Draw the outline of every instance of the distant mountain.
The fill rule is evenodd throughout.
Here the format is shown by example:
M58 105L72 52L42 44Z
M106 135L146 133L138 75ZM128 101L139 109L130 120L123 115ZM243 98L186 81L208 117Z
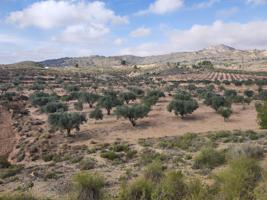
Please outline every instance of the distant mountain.
M0 69L3 68L40 68L44 66L40 64L41 63L30 61L24 61L22 62L12 64L2 65L0 63Z
M208 60L214 63L215 67L231 67L237 69L243 68L241 69L265 68L265 66L267 70L267 51L261 50L240 50L221 44L222 45L211 46L207 48L197 51L193 52L182 52L166 54L165 55L149 56L143 57L130 55L116 56L112 56L108 57L95 55L96 56L83 57L79 57L73 58L69 57L56 59L42 61L37 63L45 67L71 67L78 66L83 68L86 67L103 67L126 66L135 66L133 65L144 66L150 65L157 66L162 66L168 63L179 63L185 65L191 65L204 60Z

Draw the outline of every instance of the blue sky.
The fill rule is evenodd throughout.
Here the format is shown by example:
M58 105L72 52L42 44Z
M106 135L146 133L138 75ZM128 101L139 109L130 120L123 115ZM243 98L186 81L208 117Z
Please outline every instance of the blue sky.
M37 61L52 58L97 55L115 55L130 54L143 56L169 53L173 52L198 50L212 45L223 44L242 49L267 49L267 0L140 0L107 0L103 1L85 0L0 0L0 63L11 63L26 60L32 60Z

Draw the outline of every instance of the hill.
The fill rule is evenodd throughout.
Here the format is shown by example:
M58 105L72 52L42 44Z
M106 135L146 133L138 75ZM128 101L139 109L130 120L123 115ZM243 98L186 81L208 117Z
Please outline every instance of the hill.
M77 66L82 68L89 67L101 67L105 68L117 66L147 66L160 67L165 65L168 63L179 63L182 65L190 66L204 60L208 60L212 62L216 67L221 68L237 69L248 70L267 70L267 51L263 50L240 50L224 45L216 45L198 51L190 52L183 52L173 53L162 55L149 56L143 57L130 55L116 56L108 56L110 57L96 55L87 57L68 57L56 59L45 60L37 63L31 62L24 62L5 66L12 67L24 67L25 65L36 66L41 65L45 67L72 67Z

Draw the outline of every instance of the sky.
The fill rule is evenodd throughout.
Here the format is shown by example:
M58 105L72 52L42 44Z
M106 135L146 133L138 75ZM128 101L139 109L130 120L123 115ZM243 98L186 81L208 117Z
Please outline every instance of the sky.
M140 56L157 55L174 52L199 50L214 45L223 44L242 49L267 49L267 0L104 0L0 0L0 63L5 64L28 60L38 61L63 57L74 57L96 55L112 56L117 55L136 55Z

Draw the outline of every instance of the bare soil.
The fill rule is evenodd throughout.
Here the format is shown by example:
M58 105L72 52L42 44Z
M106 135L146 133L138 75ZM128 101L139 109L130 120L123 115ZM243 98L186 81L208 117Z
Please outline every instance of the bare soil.
M0 154L1 156L6 155L7 155L12 151L16 141L16 136L12 126L12 121L11 114L5 109L0 105Z
M118 119L114 116L104 116L104 120L96 123L93 119L81 126L81 132L78 133L81 140L80 144L85 144L89 145L92 141L103 142L109 143L118 139L127 141L133 144L137 143L139 138L158 138L168 136L178 136L190 132L198 133L211 131L230 130L258 130L258 127L255 108L253 103L243 109L243 105L233 105L233 110L234 112L228 121L226 121L211 108L204 105L205 104L200 103L200 107L191 115L187 116L183 119L168 112L166 108L171 98L171 97L162 98L152 109L147 118L137 120L137 127L132 127L128 120Z

